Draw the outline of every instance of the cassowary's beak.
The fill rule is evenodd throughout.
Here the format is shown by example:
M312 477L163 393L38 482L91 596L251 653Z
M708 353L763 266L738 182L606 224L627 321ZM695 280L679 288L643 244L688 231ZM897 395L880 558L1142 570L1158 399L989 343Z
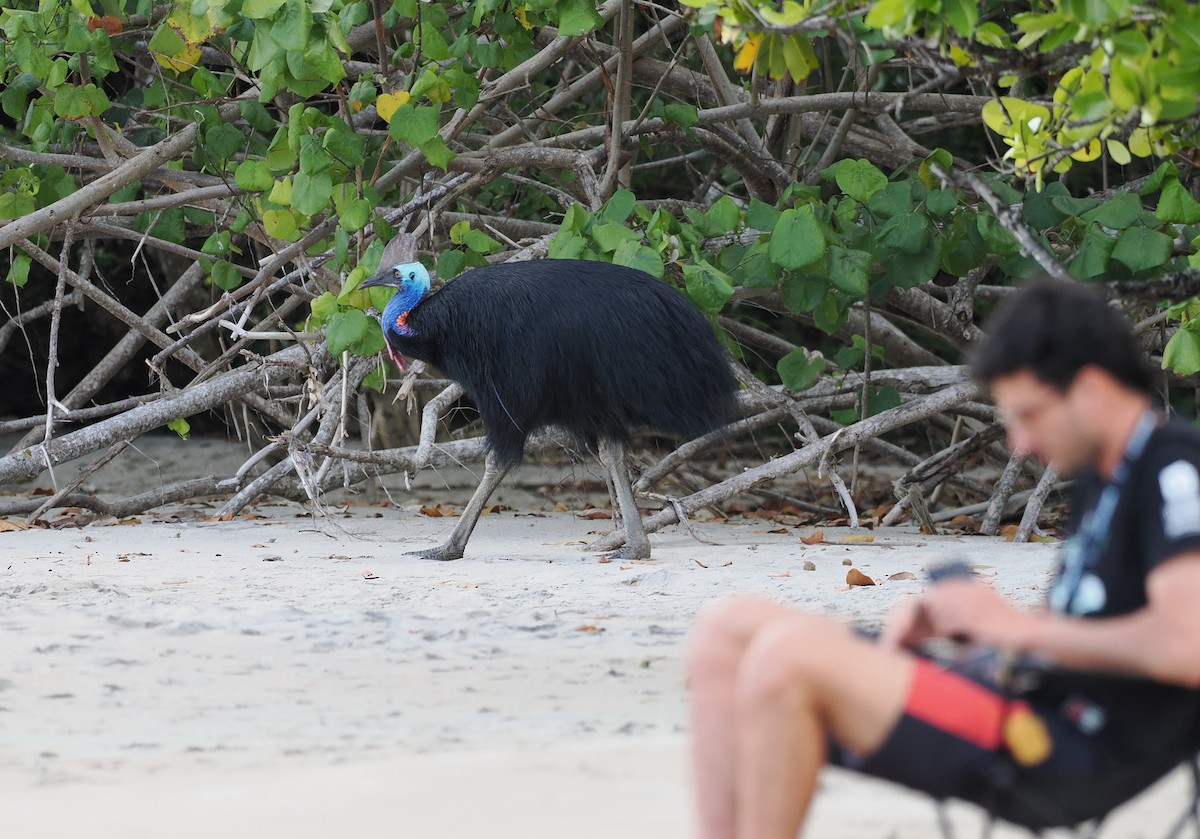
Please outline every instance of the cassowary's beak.
M399 284L390 268L379 272L360 283L358 287L360 289L378 286L394 286L398 287Z

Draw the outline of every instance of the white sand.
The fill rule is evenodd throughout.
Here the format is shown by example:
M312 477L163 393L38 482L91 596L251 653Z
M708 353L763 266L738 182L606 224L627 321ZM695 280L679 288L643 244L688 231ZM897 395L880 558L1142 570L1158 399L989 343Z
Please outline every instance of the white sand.
M684 839L690 823L682 665L687 633L702 605L732 592L754 592L871 625L922 582L907 581L845 591L845 559L876 579L960 556L985 569L998 588L1029 604L1042 594L1055 549L974 537L923 537L906 528L876 533L874 544L833 545L850 531L826 530L827 544L805 547L796 538L812 528L773 533L770 522L700 524L696 530L718 545L700 544L679 527L651 536L655 559L649 563L600 563L575 543L609 524L560 513L528 516L529 506L484 517L462 561L440 565L400 554L441 540L455 520L360 505L323 519L283 502L256 508L257 518L214 524L198 506L139 517L138 524L0 532L0 837L40 837L542 837ZM934 811L926 798L831 770L806 836L919 837L935 833ZM1169 822L1185 798L1181 775L1128 809L1110 836L1139 836ZM93 481L101 489L131 482L141 489L171 467L173 447L145 473L128 464ZM202 442L187 454L239 462L243 454ZM963 805L955 816L970 822L977 814Z

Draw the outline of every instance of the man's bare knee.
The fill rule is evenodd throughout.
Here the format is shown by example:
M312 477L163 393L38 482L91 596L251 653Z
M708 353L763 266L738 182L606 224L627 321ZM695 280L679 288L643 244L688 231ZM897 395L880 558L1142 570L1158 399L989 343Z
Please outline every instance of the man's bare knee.
M687 658L689 681L710 676L724 679L733 677L747 648L757 634L777 620L802 619L803 613L774 601L755 596L739 595L725 598L705 607L699 616L690 640Z
M837 670L846 666L849 646L855 641L851 629L839 621L816 615L798 613L793 617L775 622L759 632L742 656L738 676L738 691L743 700L752 704L786 702L793 702L802 694L825 693Z
M725 598L705 607L698 617L690 639L687 656L689 673L717 668L724 670L735 669L747 643L754 633L755 616L760 613L769 602L760 598L743 595Z

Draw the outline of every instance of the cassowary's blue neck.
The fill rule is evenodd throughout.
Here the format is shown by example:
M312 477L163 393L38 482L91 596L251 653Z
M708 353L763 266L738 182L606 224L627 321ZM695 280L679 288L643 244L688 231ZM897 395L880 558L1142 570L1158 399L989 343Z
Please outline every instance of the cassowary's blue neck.
M425 296L428 290L428 286L407 283L398 287L396 293L386 305L381 317L385 333L391 331L401 336L410 337L416 334L410 325L406 321L409 314L421 301Z

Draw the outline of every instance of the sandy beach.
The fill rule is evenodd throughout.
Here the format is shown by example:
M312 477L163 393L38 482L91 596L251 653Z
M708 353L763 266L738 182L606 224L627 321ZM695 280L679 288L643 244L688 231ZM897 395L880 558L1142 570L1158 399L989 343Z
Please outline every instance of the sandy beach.
M216 505L194 504L76 527L68 511L59 526L0 531L0 807L4 837L465 837L685 839L690 826L683 660L689 628L705 603L736 592L754 592L868 625L876 624L898 600L920 590L927 565L964 557L1001 590L1030 605L1042 597L1056 547L961 535L923 536L910 527L871 531L826 527L822 544L804 545L817 528L780 526L760 520L696 523L701 542L679 526L651 536L655 558L645 563L608 562L580 548L611 523L536 504L525 490L502 488L497 511L483 518L463 560L441 565L401 555L441 540L454 520L420 513L422 503L462 505L475 480L466 472L435 474L397 506L338 503L319 513L284 500L264 502L232 522L209 521ZM826 773L807 837L922 837L936 834L935 812L928 799L836 770ZM1107 836L1151 836L1183 807L1186 777L1178 773L1121 812ZM143 456L107 467L89 482L98 491L162 480L180 448L141 443ZM235 446L196 440L185 453L231 472L246 455ZM532 466L519 470L514 483L525 487L557 478ZM847 562L881 585L847 588ZM955 820L978 825L978 810L956 805ZM44 478L9 490L25 493L50 484Z

